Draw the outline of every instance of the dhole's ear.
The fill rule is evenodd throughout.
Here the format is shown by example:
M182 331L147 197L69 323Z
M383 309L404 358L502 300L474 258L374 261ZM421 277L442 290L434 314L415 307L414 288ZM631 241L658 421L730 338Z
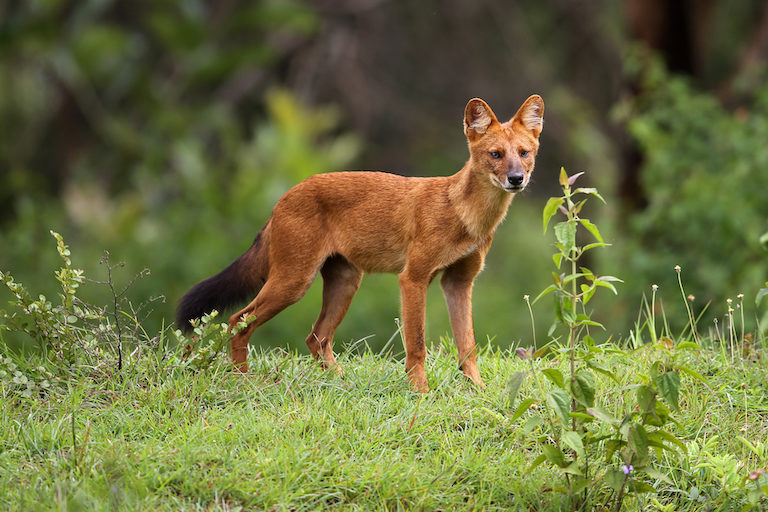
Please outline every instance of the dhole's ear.
M466 136L471 139L480 136L485 133L490 125L498 121L492 110L482 99L474 98L468 102L465 110L464 123L464 131Z
M513 123L520 123L527 129L531 131L534 137L538 138L543 128L543 123L544 103L542 98L538 95L532 95L527 99L519 109L511 121Z

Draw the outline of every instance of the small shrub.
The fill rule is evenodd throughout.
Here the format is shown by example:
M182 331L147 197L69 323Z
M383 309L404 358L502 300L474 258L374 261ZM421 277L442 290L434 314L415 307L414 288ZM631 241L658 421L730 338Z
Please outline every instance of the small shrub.
M19 358L12 355L6 343L0 343L4 355L0 355L0 376L12 392L28 398L33 392L49 392L55 383L66 384L67 378L76 372L86 368L110 375L122 371L125 355L130 354L134 362L201 368L211 365L227 338L226 326L210 323L217 314L208 315L195 324L195 337L189 338L177 333L178 345L168 346L164 328L156 337L148 334L142 325L145 306L163 297L154 297L137 307L125 298L126 292L136 279L150 274L146 270L138 274L123 289L118 289L113 279L112 270L119 265L110 265L108 252L102 259L107 275L107 281L89 281L82 270L73 267L69 249L59 234L52 231L63 266L54 272L61 287L57 300L53 301L42 295L35 297L8 272L0 272L0 282L12 293L11 310L0 310L0 333L17 333L34 340L43 362L36 365L37 358L31 355ZM108 306L95 306L78 297L80 286L87 282L107 286L112 296L112 304Z

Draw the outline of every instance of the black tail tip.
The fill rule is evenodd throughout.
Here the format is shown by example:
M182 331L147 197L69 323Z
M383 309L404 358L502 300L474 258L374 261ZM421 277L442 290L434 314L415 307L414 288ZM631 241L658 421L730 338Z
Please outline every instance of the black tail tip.
M196 299L196 295L191 292L195 291L193 287L181 300L177 308L175 322L176 328L180 330L185 334L189 334L193 329L191 321L202 317L206 313L201 309L203 309Z
M180 330L183 334L189 334L192 330L192 326L190 322L194 319L194 317L190 317L183 312L180 306L176 312L175 325L176 329Z

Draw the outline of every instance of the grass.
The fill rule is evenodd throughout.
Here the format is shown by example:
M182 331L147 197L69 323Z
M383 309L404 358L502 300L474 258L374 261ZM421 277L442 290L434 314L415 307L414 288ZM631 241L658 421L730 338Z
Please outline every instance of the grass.
M526 468L538 454L537 431L526 432L527 414L513 422L505 383L513 372L526 370L528 363L508 352L486 348L479 361L487 389L474 389L457 371L454 351L447 342L433 346L427 364L432 391L422 397L409 392L401 361L385 354L340 354L345 377L322 371L309 356L277 350L251 354L251 375L232 375L222 357L205 371L181 370L154 358L127 358L122 373L95 366L56 380L47 391L21 398L9 377L0 380L0 509L14 510L561 510L563 497L552 489L556 474L544 465L529 473ZM706 377L706 383L684 377L676 435L687 443L689 454L678 457L658 453L657 466L666 469L669 481L651 481L659 493L626 500L624 510L731 510L739 510L746 502L749 472L768 466L768 373L764 349L753 359L739 359L733 364L717 350L687 351L688 365ZM625 387L658 347L647 345L628 356L619 351L602 353L600 363L617 371L619 382L601 382L601 388L610 390L598 399L605 408L618 411L630 390ZM538 364L566 369L568 358L554 354ZM534 393L531 385L521 390L523 397Z

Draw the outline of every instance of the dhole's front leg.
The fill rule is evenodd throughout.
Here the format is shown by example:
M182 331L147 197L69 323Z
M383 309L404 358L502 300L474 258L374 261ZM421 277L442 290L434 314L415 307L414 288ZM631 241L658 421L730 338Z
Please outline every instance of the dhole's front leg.
M399 277L399 281L401 293L403 324L404 344L406 352L406 359L405 364L412 390L421 393L425 393L429 391L425 368L426 349L425 342L425 318L426 294L430 276L416 276L406 270Z
M485 387L478 369L476 359L476 348L472 316L472 289L474 278L483 267L483 255L476 251L446 268L441 279L441 283L449 314L450 321L458 352L459 364L465 376L481 388Z

